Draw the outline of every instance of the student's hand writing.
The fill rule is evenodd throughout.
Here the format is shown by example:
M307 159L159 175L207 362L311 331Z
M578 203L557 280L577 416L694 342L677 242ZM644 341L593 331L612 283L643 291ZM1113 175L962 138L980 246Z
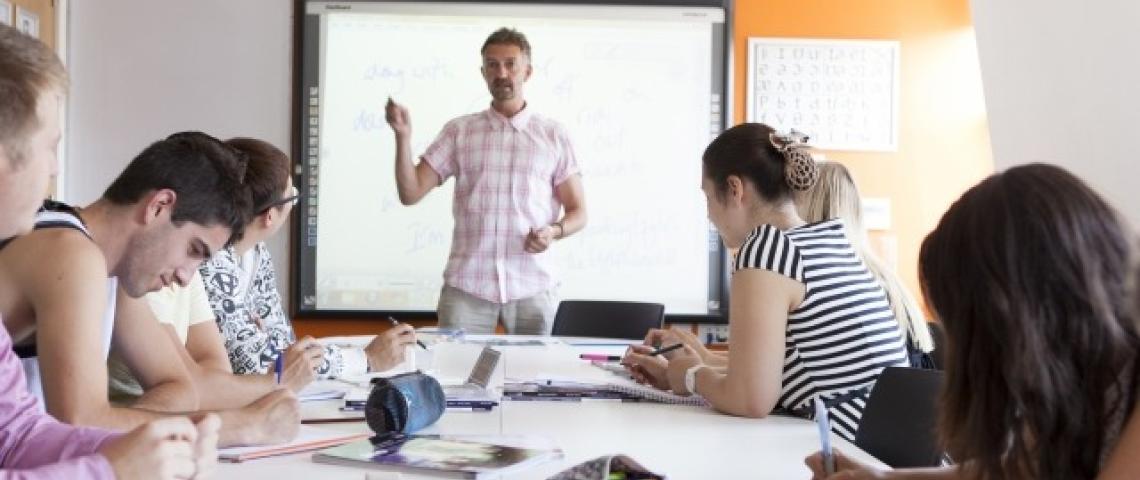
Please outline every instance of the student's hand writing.
M404 361L406 346L414 344L416 339L414 328L407 324L398 324L393 326L383 333L375 337L364 349L368 359L370 370L376 372L390 369Z
M410 136L411 130L410 116L406 107L396 103L390 96L385 106L385 119L392 129L396 136L406 138Z
M242 409L248 421L245 425L252 430L247 432L250 444L275 444L287 442L293 439L299 431L301 417L298 400L288 388L277 388Z
M203 479L212 477L217 465L217 446L221 421L217 414L202 414L193 420L198 433L194 451L194 460L196 467L193 479Z
M541 253L548 249L554 241L555 228L550 226L546 226L538 228L532 228L525 239L524 250L529 253Z
M844 456L838 449L833 449L833 455L837 472L829 476L825 472L821 453L817 452L805 458L805 463L812 472L812 480L881 480L887 477L884 473L867 465Z
M171 417L153 421L138 427L123 435L104 444L99 452L106 457L118 480L153 479L167 480L191 478L195 475L196 464L194 458L195 443L199 432L187 417Z
M644 345L655 347L663 347L676 344L681 343L697 352L704 359L702 352L707 350L697 337L687 330L676 328L671 328L667 329L651 329L647 334L644 341ZM662 354L670 361L680 353L679 350Z
M307 335L288 347L284 352L285 358L280 382L297 394L315 379L315 372L323 360L324 350L320 343ZM276 373L272 365L268 371L271 375Z
M653 352L652 348L640 345L631 345L620 362L626 366L634 380L640 383L647 384L662 390L668 390L669 384L666 376L668 361L660 356L649 356L648 353Z
M667 372L668 383L675 394L682 395L690 395L694 393L687 390L684 384L684 375L689 368L702 363L701 358L694 350L686 345L680 349L674 351L674 357L669 360Z

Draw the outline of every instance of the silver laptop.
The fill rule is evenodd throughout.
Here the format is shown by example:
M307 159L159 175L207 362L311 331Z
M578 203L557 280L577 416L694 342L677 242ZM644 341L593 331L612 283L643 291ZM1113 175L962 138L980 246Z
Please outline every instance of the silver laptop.
M495 399L489 391L490 380L496 368L502 353L485 345L465 383L461 385L450 385L442 386L447 400L460 399L466 400L479 399Z

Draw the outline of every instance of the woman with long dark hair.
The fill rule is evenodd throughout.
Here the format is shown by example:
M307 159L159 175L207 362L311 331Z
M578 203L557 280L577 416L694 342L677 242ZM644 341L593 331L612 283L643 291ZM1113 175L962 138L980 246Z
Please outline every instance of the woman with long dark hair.
M1132 238L1115 211L1083 182L1060 167L1038 164L1013 168L984 180L954 203L922 245L919 270L930 307L947 330L946 381L941 399L939 433L944 446L957 465L940 469L876 472L839 455L837 474L829 478L843 478L1094 479L1104 465L1136 403L1136 359L1140 341L1127 292ZM807 460L817 478L824 478L818 453Z

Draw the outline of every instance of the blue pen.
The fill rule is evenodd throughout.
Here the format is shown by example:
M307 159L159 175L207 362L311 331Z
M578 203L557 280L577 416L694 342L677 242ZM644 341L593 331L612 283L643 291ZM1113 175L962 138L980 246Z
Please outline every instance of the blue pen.
M283 366L283 360L284 356L279 350L276 355L275 364L275 368L276 384L280 384Z
M821 446L821 454L825 473L829 476L835 473L835 462L830 442L830 432L828 412L824 403L818 396L813 399L815 408L815 418L819 431Z

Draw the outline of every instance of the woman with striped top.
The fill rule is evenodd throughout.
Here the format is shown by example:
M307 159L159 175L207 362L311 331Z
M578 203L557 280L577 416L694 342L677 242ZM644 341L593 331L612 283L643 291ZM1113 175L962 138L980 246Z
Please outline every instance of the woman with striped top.
M883 367L908 365L903 338L883 289L851 246L842 219L806 224L798 214L793 201L794 192L811 188L819 174L800 134L780 135L764 124L742 124L723 132L704 151L702 188L707 198L708 215L728 248L735 251L729 318L731 345L726 357L689 342L666 359L645 355L647 346L635 346L624 359L638 379L680 394L701 394L713 408L736 416L763 417L777 408L807 416L813 399L819 397L829 408L834 432L852 441L869 392ZM675 334L657 332L664 338Z

